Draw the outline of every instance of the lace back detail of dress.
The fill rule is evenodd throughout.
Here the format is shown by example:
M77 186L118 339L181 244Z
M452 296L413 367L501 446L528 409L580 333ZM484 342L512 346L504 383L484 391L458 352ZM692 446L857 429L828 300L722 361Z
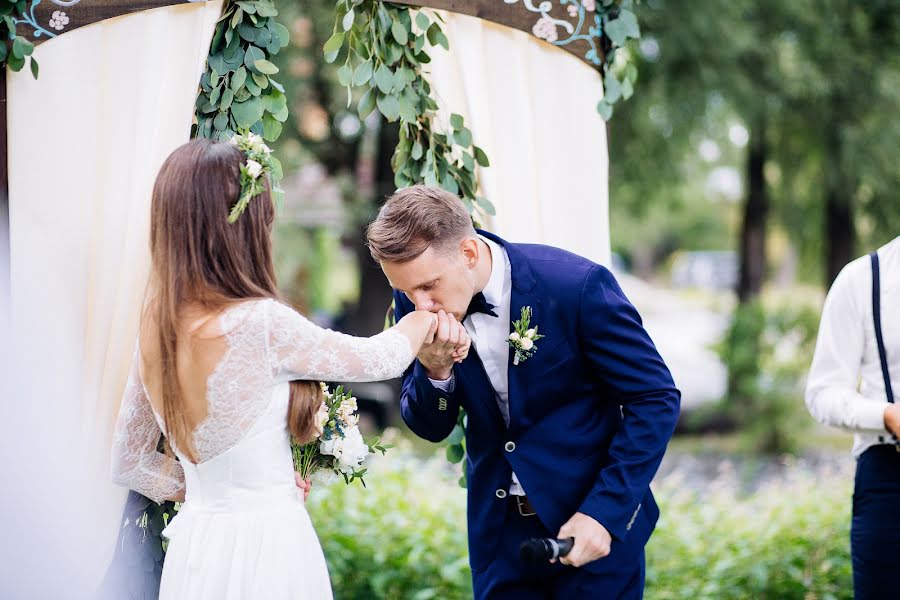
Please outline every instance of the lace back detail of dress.
M223 355L206 380L207 415L192 433L199 462L210 460L236 445L245 436L268 407L273 397L273 387L292 380L371 381L399 377L413 360L413 353L406 337L392 329L370 338L359 338L320 328L289 307L275 300L267 299L242 302L224 311L219 322L226 345ZM161 430L140 377L139 357L136 353L116 428L113 451L113 479L155 499L169 495L183 484L183 472L177 462L155 450Z

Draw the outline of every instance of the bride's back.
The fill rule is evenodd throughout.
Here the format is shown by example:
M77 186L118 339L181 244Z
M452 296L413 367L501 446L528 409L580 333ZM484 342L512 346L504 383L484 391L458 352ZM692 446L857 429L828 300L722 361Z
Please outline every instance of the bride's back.
M207 387L209 379L226 354L228 343L220 319L222 311L210 312L198 307L190 307L185 310L178 327L179 333L176 343L176 368L177 380L181 390L181 409L184 413L190 430L194 430L208 415ZM163 406L161 352L159 341L159 329L155 317L148 315L141 324L140 333L141 370L144 384L152 406L156 414L163 415Z
M234 445L247 431L268 403L274 381L267 354L267 323L265 302L249 301L235 304L214 313L198 307L189 307L183 311L175 347L176 378L179 387L178 410L183 416L196 454L193 462L207 461ZM165 397L162 368L163 362L156 320L150 310L141 325L140 340L140 366L143 384L154 412L160 417L165 414Z

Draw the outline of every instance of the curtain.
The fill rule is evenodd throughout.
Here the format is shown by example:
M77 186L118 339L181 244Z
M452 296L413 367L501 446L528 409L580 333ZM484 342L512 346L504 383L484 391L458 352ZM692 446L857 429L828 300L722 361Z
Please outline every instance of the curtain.
M95 23L41 44L34 50L42 68L37 81L27 72L8 74L10 269L8 359L3 403L12 420L4 423L3 456L11 476L4 476L3 515L17 515L0 561L5 598L76 598L88 595L98 584L112 554L127 491L110 483L108 449L132 354L149 267L149 209L152 186L159 167L170 152L189 139L196 94L222 0L154 9Z
M446 128L451 113L461 114L473 135L474 143L484 149L492 165L480 171L481 193L495 205L498 214L485 225L510 241L540 243L561 247L609 266L608 171L606 125L594 108L603 95L601 74L577 57L521 31L460 14L442 12L450 50L430 48L432 62L425 67Z

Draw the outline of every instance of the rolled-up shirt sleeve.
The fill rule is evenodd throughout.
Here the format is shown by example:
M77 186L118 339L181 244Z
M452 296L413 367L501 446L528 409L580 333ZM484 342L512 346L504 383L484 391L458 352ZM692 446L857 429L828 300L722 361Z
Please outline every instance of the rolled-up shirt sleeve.
M884 415L886 404L882 398L868 398L859 393L859 379L866 339L867 311L862 310L855 292L871 285L871 280L862 277L866 272L849 265L842 270L829 291L823 309L814 356L807 382L805 401L812 416L821 423L857 432L885 432Z

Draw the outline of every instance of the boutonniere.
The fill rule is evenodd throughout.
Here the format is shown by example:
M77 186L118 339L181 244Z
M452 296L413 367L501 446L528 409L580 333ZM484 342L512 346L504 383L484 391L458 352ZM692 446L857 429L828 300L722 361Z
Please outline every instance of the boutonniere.
M514 330L508 337L508 344L515 352L512 364L517 365L531 357L537 349L535 342L545 336L538 334L538 326L530 327L531 311L531 307L526 306L521 308L521 319L512 322Z

